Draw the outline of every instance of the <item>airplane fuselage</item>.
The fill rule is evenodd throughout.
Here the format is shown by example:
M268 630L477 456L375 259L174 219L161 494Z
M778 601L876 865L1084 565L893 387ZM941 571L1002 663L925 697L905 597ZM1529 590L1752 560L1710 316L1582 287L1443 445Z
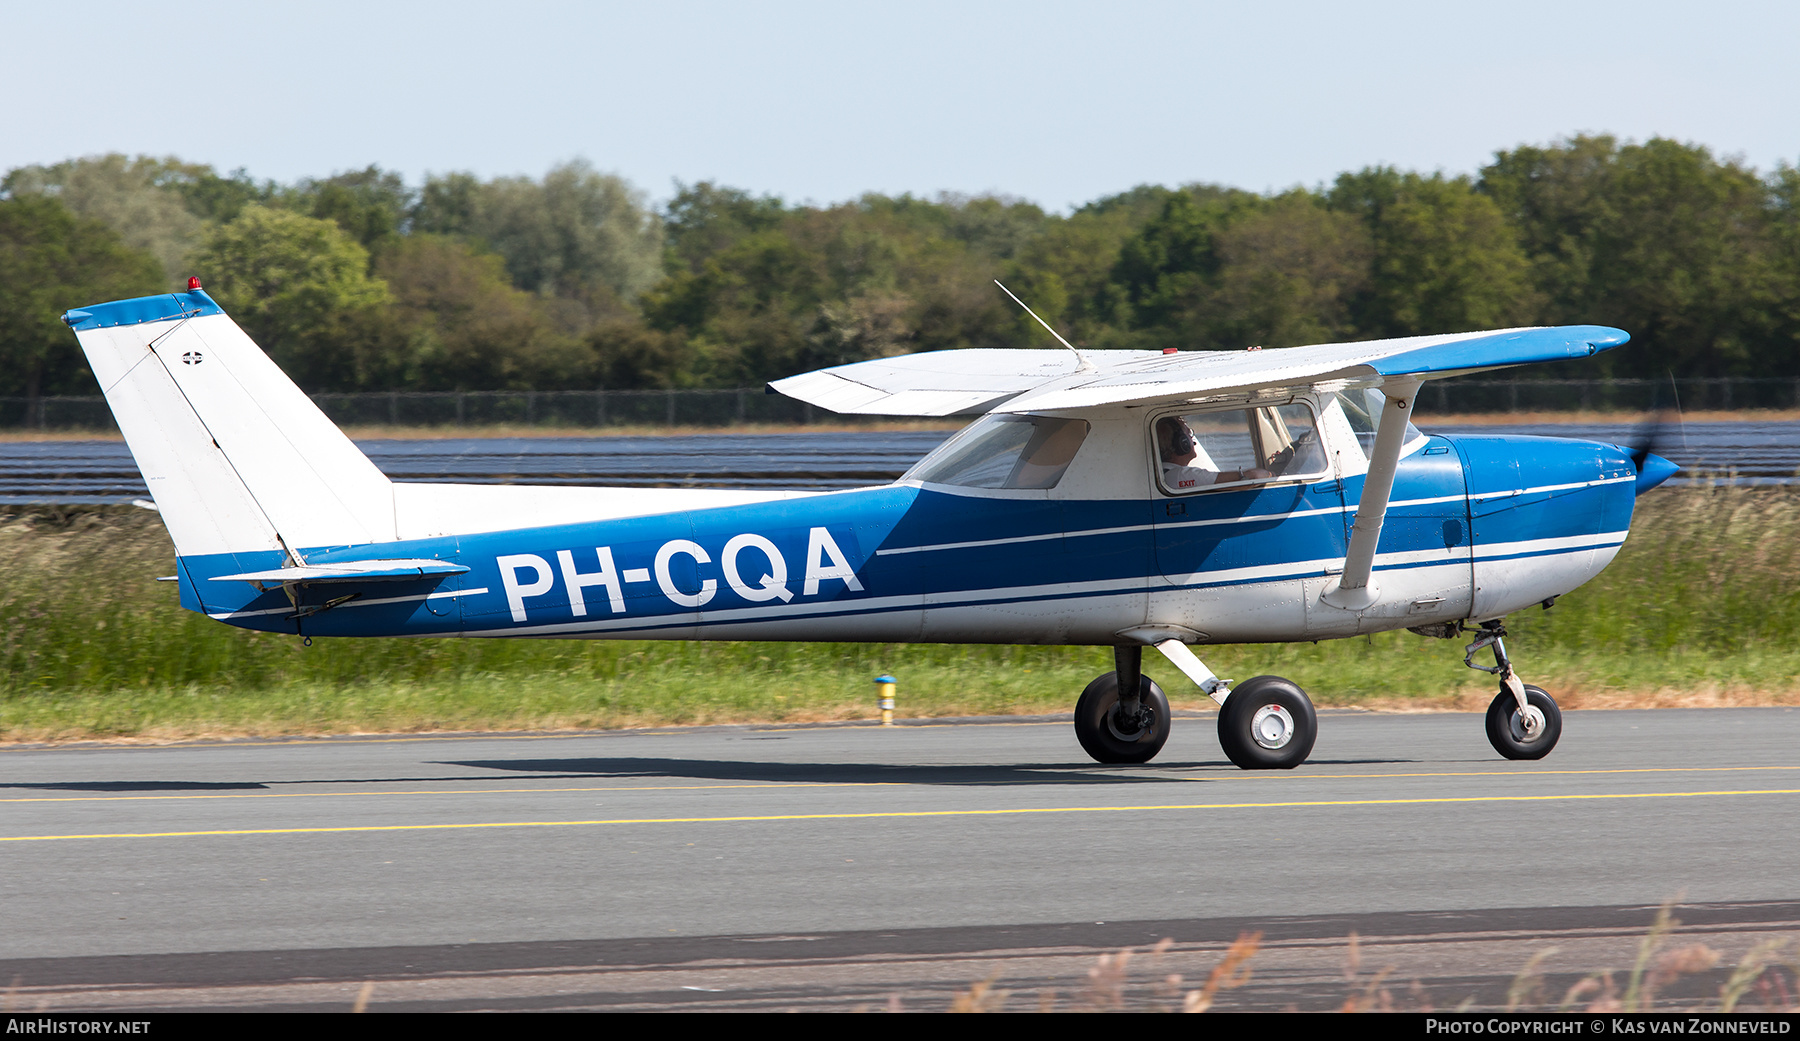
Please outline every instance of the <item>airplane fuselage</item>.
M1341 567L1363 480L1361 474L1175 497L1144 481L1134 497L1088 497L1080 490L1108 483L1074 468L1059 488L1033 492L950 488L917 482L603 520L302 551L309 565L386 557L438 559L470 569L447 578L299 586L289 591L209 579L282 564L273 551L181 557L183 604L243 628L321 636L438 636L1114 644L1122 631L1149 624L1192 632L1191 643L1296 642L1504 614L1569 591L1605 568L1626 538L1635 498L1633 464L1617 446L1550 438L1424 437L1401 460L1375 566L1381 596L1373 607L1355 612L1331 608L1319 595Z

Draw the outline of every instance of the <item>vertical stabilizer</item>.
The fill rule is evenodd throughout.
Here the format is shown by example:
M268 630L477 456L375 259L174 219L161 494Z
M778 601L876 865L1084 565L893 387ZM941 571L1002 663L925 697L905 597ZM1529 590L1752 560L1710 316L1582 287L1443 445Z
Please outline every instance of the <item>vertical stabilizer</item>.
M63 315L76 334L181 556L277 549L295 553L309 547L343 546L395 539L392 483L203 291L198 290L95 305Z

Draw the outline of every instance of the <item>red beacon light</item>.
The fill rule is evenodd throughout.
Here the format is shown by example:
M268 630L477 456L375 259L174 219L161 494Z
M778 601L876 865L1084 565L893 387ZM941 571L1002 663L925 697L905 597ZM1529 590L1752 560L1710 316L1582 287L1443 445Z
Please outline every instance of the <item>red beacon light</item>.
M1170 355L1178 353L1178 348L1169 347L1162 349L1162 354L1166 355Z
M187 282L187 288L190 292L202 289L201 280L196 276L190 276Z

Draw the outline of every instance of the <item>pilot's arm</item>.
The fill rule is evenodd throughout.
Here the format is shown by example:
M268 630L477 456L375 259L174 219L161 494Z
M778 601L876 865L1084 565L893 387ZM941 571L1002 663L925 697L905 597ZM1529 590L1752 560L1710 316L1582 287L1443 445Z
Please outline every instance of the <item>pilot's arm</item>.
M1268 469L1252 468L1239 471L1214 471L1203 468L1172 464L1165 464L1163 468L1165 487L1177 491L1190 490L1213 485L1260 479L1268 479L1274 476Z
M1158 422L1156 430L1165 486L1173 490L1190 490L1218 484L1270 478L1274 475L1268 470L1255 468L1238 471L1220 471L1189 465L1202 458L1211 461L1200 449L1198 440L1184 421L1177 417L1166 417Z
M1178 491L1210 486L1219 482L1223 475L1218 472L1202 468L1182 465L1165 464L1163 468L1164 482L1168 488ZM1231 479L1237 479L1234 473Z

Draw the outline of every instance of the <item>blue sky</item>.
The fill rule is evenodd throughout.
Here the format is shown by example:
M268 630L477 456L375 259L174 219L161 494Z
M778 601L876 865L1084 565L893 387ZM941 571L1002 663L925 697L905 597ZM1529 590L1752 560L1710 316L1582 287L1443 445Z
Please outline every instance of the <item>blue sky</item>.
M799 201L838 201L866 192L1006 192L1059 210L1141 183L1219 182L1260 191L1321 183L1343 170L1384 163L1425 171L1473 172L1498 149L1588 131L1695 141L1764 169L1800 159L1800 4L1790 2L1634 3L990 3L340 3L0 3L6 39L0 43L0 169L110 151L175 155L282 181L378 163L417 182L426 172L539 173L557 161L582 156L662 200L677 181L710 179Z

